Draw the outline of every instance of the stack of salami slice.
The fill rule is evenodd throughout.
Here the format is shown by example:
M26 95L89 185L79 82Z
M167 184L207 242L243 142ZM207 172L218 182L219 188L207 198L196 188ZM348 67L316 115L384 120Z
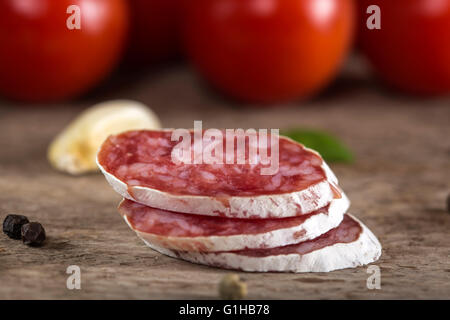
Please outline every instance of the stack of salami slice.
M337 179L323 160L317 153L285 137L279 137L279 165L276 174L261 175L262 163L252 164L187 164L173 161L173 151L178 142L171 139L172 130L157 131L131 131L109 137L102 146L97 157L97 163L114 190L125 198L119 205L119 211L127 223L147 245L163 254L192 262L211 266L248 271L321 272L364 265L377 260L381 253L381 245L371 231L356 218L347 213L349 201L338 185Z

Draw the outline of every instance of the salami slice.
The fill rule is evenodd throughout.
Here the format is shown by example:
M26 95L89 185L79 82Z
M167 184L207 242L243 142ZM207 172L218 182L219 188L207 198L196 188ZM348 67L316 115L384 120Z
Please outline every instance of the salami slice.
M381 256L381 246L378 240L368 228L353 216L346 214L340 225L336 228L315 239L288 246L266 249L249 249L231 252L210 253L179 251L171 250L146 241L147 245L162 254L200 264L229 269L235 269L253 272L267 272L271 271L282 272L327 272L335 270L360 266L376 261Z
M300 242L315 238L338 226L349 206L349 200L344 196L334 200L328 205L310 214L296 217L273 219L242 219L204 216L172 212L153 208L125 199L119 206L119 211L123 216L128 225L137 233L140 238L156 245L170 249L182 251L193 251L210 252L242 250L248 248L272 248Z
M310 213L327 205L339 192L336 186L338 181L319 154L285 137L280 136L278 145L279 155L279 170L273 175L261 175L261 169L267 166L261 162L254 164L186 164L173 161L172 154L179 141L171 141L172 130L157 131L142 130L127 132L109 137L103 144L97 156L97 164L113 188L123 197L154 208L186 213L237 218L277 218L297 216ZM230 152L224 147L224 157L237 153L237 142ZM269 143L266 154L271 154L272 148ZM195 140L191 131L193 146ZM223 146L228 142L223 141Z

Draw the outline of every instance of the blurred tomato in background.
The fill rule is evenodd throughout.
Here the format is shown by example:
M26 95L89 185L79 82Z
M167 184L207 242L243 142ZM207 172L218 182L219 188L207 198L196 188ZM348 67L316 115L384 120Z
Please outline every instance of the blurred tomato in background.
M350 51L356 26L359 22L359 45L378 75L393 87L414 94L444 94L450 92L450 0L186 0L0 0L0 96L28 102L46 102L77 97L95 86L111 72L123 56L124 69L136 70L143 74L146 67L170 60L180 53L185 54L195 68L211 85L230 97L246 102L269 104L308 98L317 93L336 77L340 67ZM81 30L69 30L66 25L68 17L67 8L72 5L79 6L81 15ZM381 30L368 29L366 23L369 16L366 8L377 4L381 9ZM356 16L356 2L359 8L359 17Z
M269 103L308 97L324 87L333 79L351 46L354 28L355 10L353 0L196 0L186 2L185 20L183 27L186 50L193 63L200 73L217 88L233 97L243 101Z
M367 17L366 10L369 5L378 5L381 10L381 29L369 30L366 25L366 18L360 20L359 45L373 66L378 75L391 86L409 93L429 95L450 93L450 0L359 0L360 16Z
M164 61L174 57L179 52L179 24L181 16L181 0L128 0L130 11L130 29L129 40L126 57L126 64L133 68L145 66Z
M0 0L0 94L8 98L33 102L58 100L73 97L85 91L95 85L109 73L119 60L125 42L128 23L128 8L124 0ZM69 30L65 24L69 16L66 9L71 5L77 5L81 10L81 29Z

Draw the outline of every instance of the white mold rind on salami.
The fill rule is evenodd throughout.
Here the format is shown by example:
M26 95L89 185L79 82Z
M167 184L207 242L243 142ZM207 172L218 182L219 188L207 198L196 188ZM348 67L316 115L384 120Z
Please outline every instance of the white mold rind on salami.
M132 209L120 205L119 209L128 225L136 232L138 236L146 242L151 243L157 246L179 251L195 251L208 252L233 251L246 249L269 248L278 247L305 241L315 238L338 226L341 222L345 213L349 206L349 201L343 193L341 198L333 200L325 210L320 210L305 217L300 224L258 233L249 233L255 230L242 231L243 233L230 235L221 233L220 235L210 234L206 236L169 236L153 233L145 232L145 221L137 226L133 224L133 214ZM201 221L194 226L189 226L187 221L181 219L187 215L172 213L170 222L173 223L181 229L192 227L197 229L202 228ZM251 223L246 221L242 222L242 219L230 219L230 224L236 224L245 223L244 227ZM271 225L285 225L278 222L284 219L272 219ZM203 217L211 220L224 218L210 217ZM145 219L145 215L139 219ZM155 223L153 220L149 223ZM232 230L236 228L229 228Z
M285 137L279 137L286 144L292 144L293 148L299 148L302 153L314 158L315 162L320 162L321 178L304 188L300 188L286 192L282 192L277 189L272 193L245 195L241 193L237 195L211 195L174 193L167 190L161 190L155 187L141 186L138 178L131 184L120 179L106 168L99 155L102 151L102 146L97 157L97 164L109 183L115 191L125 198L152 207L172 211L195 214L236 218L276 218L291 217L310 213L329 204L334 197L336 192L337 178L322 159L319 154ZM216 184L212 183L208 187L213 190ZM313 176L307 174L304 176Z
M378 260L381 254L381 246L378 240L370 230L362 223L354 217L349 215L353 219L360 225L361 231L357 239L351 242L343 243L337 243L303 254L296 254L298 253L273 255L260 257L247 255L234 252L210 253L178 251L168 249L145 240L144 241L148 246L157 251L168 256L185 260L189 262L228 269L234 269L251 272L327 272L340 269L352 268L368 264Z

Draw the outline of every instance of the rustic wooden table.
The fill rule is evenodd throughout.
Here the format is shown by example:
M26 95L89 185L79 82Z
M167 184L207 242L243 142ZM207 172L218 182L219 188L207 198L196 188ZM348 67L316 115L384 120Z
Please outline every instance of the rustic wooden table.
M114 86L114 90L100 90L84 100L51 108L22 108L7 102L0 102L0 219L9 213L21 213L43 223L48 233L48 242L43 248L31 248L0 234L0 299L98 299L129 299L178 298L201 299L217 298L217 283L228 271L196 265L163 256L146 247L124 223L115 209L120 199L99 174L73 177L53 171L46 159L46 148L53 137L86 106L105 99L130 98L144 101L158 113L166 127L192 127L194 120L203 120L206 127L285 128L302 126L327 130L343 139L358 156L353 165L332 164L342 186L352 201L351 211L365 222L379 238L383 246L382 258L375 264L381 267L381 290L368 290L366 286L367 268L363 267L322 274L241 273L248 283L250 299L313 299L450 298L450 214L446 210L446 198L450 190L450 99L420 100L388 94L362 78L360 82L353 81L360 74L349 74L315 100L280 109L255 109L238 106L207 91L185 67L176 67L170 70L145 77L131 83L124 80ZM66 285L66 267L77 264L81 269L81 290L67 290Z

